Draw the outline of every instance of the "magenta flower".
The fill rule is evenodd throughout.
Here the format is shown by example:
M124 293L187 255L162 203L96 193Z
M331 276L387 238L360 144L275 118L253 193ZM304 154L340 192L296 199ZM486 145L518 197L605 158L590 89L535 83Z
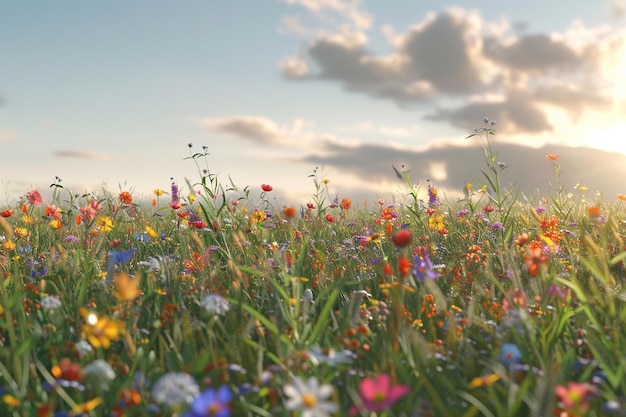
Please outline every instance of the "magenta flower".
M391 378L388 374L380 374L375 379L367 378L363 379L360 384L360 396L364 407L369 411L381 411L390 407L400 398L408 393L411 388L407 385L392 385Z

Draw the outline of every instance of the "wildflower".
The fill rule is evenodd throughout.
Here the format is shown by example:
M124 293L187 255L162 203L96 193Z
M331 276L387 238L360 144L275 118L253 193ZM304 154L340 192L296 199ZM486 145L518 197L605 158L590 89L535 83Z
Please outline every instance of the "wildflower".
M80 355L85 355L89 354L93 352L93 348L88 342L84 340L79 340L75 345L76 349Z
M139 282L135 279L126 273L119 273L114 275L113 279L116 285L117 290L114 294L117 299L121 301L124 300L133 300L143 294L139 286Z
M334 220L333 216L330 214L326 214L325 218L328 222L332 223Z
M9 217L13 214L13 210L9 209L0 212L0 216L5 217L3 218L7 218Z
M306 383L299 377L294 377L293 383L287 384L284 388L284 392L288 398L284 406L289 410L302 410L301 417L328 417L332 413L338 410L338 405L327 400L332 394L333 390L332 385L326 384L320 385L319 380L315 377L309 377Z
M517 364L521 361L522 356L520 351L516 344L512 343L506 343L501 346L499 354L499 359L507 368Z
M112 280L114 271L118 265L123 265L129 263L136 249L132 248L125 251L109 251L108 256L105 267L107 273L106 277L109 282Z
M470 388L482 387L491 385L500 379L500 375L493 373L494 374L489 374L484 376L478 377L476 377L470 382L469 387Z
M222 386L217 390L210 388L207 389L194 399L189 410L185 415L185 417L228 417L232 414L229 405L233 398L233 394L227 386Z
M364 407L369 411L381 411L390 407L403 396L409 392L410 388L408 385L392 385L391 378L388 374L381 374L374 378L364 378L360 383L360 396Z
M529 249L527 254L525 256L525 261L528 271L531 276L537 276L539 271L540 267L544 267L547 262L548 262L549 258L546 254L544 254L541 248L536 248L534 249Z
M429 200L428 205L432 207L440 206L440 203L438 197L438 191L434 186L430 185L428 187L428 192Z
M164 190L160 189L154 189L153 192L154 195L158 197L162 196L165 192Z
M203 308L209 313L211 314L224 316L230 310L230 305L226 299L220 295L216 294L209 294L204 296L200 303Z
M4 394L2 397L3 402L9 406L10 407L14 408L20 405L20 400L14 396L10 394Z
M483 211L486 213L490 213L495 211L495 207L492 205L488 204L483 207Z
M28 235L28 230L25 228L20 227L16 227L14 230L14 235L18 237L24 237Z
M440 274L434 271L434 266L427 252L423 252L421 255L415 256L413 264L413 277L419 281L423 281L426 279L434 279L439 278Z
M177 408L192 403L195 397L199 395L200 391L198 386L194 379L189 374L182 372L169 372L160 377L156 382L152 388L152 394L153 398L158 404L167 406L173 408Z
M620 193L616 195L619 200L626 201L626 195Z
M8 251L11 251L16 249L16 243L11 240L8 240L2 244L3 248Z
M341 209L345 210L349 210L351 207L351 200L347 198L343 198L340 203L339 205Z
M342 352L338 352L331 348L321 348L317 346L313 346L308 353L311 360L314 364L324 363L334 367L340 364L347 364L352 362L354 355L350 350L343 350Z
M82 369L86 380L91 382L96 388L102 391L108 391L110 382L114 380L116 376L115 372L109 363L102 359L97 359Z
M54 205L47 204L46 207L45 211L45 215L50 218L56 219L60 219L62 210L56 206Z
M504 230L504 227L502 223L500 222L494 222L491 226L493 230L502 231Z
M250 219L252 223L260 223L264 221L267 217L267 215L265 211L256 209L252 214L251 213Z
M132 195L131 193L127 191L124 191L119 194L119 201L123 204L128 205L132 204Z
M61 220L57 219L54 219L50 221L50 227L53 229L58 229L62 227L62 223Z
M79 404L72 408L69 414L71 416L81 415L82 414L87 413L94 409L102 403L103 399L101 397L97 397L83 404Z
M30 204L38 206L42 204L43 200L41 195L38 190L33 190L29 192L28 192L26 196L27 200Z
M519 246L523 245L525 243L529 240L529 236L528 233L525 232L519 235L514 238L514 243Z
M270 185L266 184L262 184L261 187L264 192L269 192L273 190L273 187Z
M595 205L588 208L587 210L589 217L596 218L600 216L601 214L601 210L599 206Z
M559 155L560 154L550 154L545 156L546 160L548 160L553 161L558 159Z
M60 300L57 296L47 296L42 299L41 298L40 304L43 309L48 311L55 310L61 307L62 306L62 302Z
M102 347L102 348L107 349L111 346L111 341L118 339L120 335L124 333L125 328L123 323L105 316L100 318L94 313L89 312L84 308L80 307L79 311L85 320L83 331L91 345L96 348Z
M295 217L296 215L296 210L294 207L290 206L288 207L284 207L283 209L283 213L286 218L291 219Z
M180 198L178 185L174 182L172 182L171 185L171 200L169 204L172 209L176 210L182 207L182 205L180 202Z
M102 231L106 233L107 233L113 230L113 222L111 218L107 216L101 216L96 219L96 223L100 229Z
M152 238L157 238L158 236L158 235L155 230L151 227L150 226L146 226L145 229L146 234L147 234Z
M404 247L410 244L412 240L412 235L409 230L403 229L392 236L391 239L394 244L399 247Z
M456 217L459 218L463 217L469 214L470 212L470 210L468 209L461 209L456 213Z
M584 414L589 408L589 396L594 393L594 389L592 385L588 383L578 383L571 381L566 386L560 385L555 388L555 393L563 407L568 413L577 414Z

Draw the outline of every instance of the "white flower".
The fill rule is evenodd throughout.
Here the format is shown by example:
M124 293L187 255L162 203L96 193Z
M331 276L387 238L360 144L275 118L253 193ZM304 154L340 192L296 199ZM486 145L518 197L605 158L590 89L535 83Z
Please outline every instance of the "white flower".
M193 378L189 374L182 372L170 372L165 374L156 382L152 388L152 395L155 401L159 404L169 406L173 408L177 408L187 404L191 404L195 397L199 395L200 391L199 387Z
M314 364L325 363L331 366L335 366L342 363L346 364L351 362L353 359L353 354L350 350L345 350L341 352L337 352L331 348L321 348L317 346L313 346L309 352L309 356Z
M49 311L59 309L62 305L62 303L60 299L56 296L47 296L43 298L42 298L40 302L41 307L45 310Z
M75 346L78 352L82 355L86 355L92 352L93 352L93 347L85 340L81 340L77 342Z
M217 294L208 294L202 299L200 303L203 308L208 312L212 314L220 315L224 315L230 310L230 305L227 300L223 297Z
M284 393L288 398L284 406L289 410L302 410L301 417L328 417L338 409L338 405L327 400L333 394L333 386L326 384L320 385L319 380L315 377L310 377L306 383L299 377L294 377L292 384L287 384L284 388Z
M109 363L101 359L97 359L82 369L86 379L90 381L101 390L105 391L109 391L109 385L110 381L114 380L116 376L115 372Z

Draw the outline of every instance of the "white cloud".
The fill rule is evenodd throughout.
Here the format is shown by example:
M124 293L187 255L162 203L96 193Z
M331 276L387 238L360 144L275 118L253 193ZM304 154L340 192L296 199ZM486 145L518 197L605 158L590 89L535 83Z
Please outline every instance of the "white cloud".
M373 18L364 8L361 0L344 1L338 0L285 0L287 4L296 5L303 7L321 19L330 19L331 15L335 15L343 19L359 30L366 30L370 28L372 24Z

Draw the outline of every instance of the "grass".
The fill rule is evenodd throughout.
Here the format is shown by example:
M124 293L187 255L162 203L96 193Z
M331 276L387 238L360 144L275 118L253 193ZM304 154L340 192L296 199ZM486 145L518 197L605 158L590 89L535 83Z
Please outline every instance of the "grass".
M624 233L626 214L622 198L588 200L580 189L571 195L560 185L548 196L522 197L514 188L503 188L506 172L493 149L494 132L491 127L477 130L473 139L484 147L486 169L465 188L465 198L442 202L433 183L425 191L413 184L408 172L394 171L408 186L402 203L355 207L346 195L341 201L330 196L327 182L312 173L312 199L297 206L274 207L267 198L273 187L264 184L258 199L209 173L207 148L195 153L190 144L190 159L198 167L199 181L156 191L152 202L135 202L130 192L75 195L56 179L51 201L43 202L36 190L0 213L0 416L342 416L626 416L625 248ZM552 164L558 185L558 156L550 156L546 162Z

